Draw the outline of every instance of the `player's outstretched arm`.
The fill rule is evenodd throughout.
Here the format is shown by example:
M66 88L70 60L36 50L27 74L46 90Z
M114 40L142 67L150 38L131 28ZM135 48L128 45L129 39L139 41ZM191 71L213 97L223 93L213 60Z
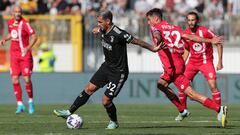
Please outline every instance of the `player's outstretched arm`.
M158 44L157 46L151 45L142 40L136 38L132 38L134 39L131 41L132 44L137 45L144 48L149 50L153 52L156 52L160 50L161 48L162 50L163 45L164 47L163 43Z
M224 40L223 41L223 36L217 36L210 39L209 38L205 38L194 35L188 34L184 34L183 33L182 38L190 40L196 42L202 42L216 44L222 44Z

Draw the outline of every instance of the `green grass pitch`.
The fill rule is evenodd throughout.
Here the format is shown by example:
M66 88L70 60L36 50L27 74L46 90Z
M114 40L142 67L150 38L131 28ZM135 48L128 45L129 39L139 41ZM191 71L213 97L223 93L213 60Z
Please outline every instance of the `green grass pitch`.
M190 105L189 109L191 113L190 117L181 122L175 122L174 119L177 114L177 110L170 104L162 104L146 104L142 105L138 104L116 104L118 111L118 116L120 127L115 130L106 130L105 128L108 122L108 118L104 108L99 104L92 105L92 104L85 105L76 112L78 114L83 118L84 124L82 129L67 129L64 119L53 116L53 109L67 109L69 105L36 105L36 112L34 115L30 115L26 112L19 115L15 115L15 105L0 105L0 135L33 135L37 134L50 135L121 135L167 135L172 134L187 135L185 134L194 135L240 135L240 117L239 113L240 109L240 105L228 105L229 112L228 119L228 126L225 128L221 128L220 123L216 119L216 114L215 112L205 108L198 104Z

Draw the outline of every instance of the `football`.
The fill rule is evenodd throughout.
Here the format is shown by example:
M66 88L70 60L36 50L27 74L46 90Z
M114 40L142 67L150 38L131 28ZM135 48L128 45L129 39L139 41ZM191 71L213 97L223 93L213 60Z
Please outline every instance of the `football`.
M67 127L71 129L78 129L82 127L83 125L83 120L80 116L76 114L73 114L69 116L68 117L66 121Z

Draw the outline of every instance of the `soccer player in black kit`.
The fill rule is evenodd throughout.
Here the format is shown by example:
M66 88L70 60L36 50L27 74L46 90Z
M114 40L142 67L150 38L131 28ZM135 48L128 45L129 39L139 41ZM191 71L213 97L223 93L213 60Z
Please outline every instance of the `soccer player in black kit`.
M110 120L109 124L107 125L106 129L114 129L118 128L118 124L117 117L116 108L113 102L112 103L113 98L117 96L124 84L128 77L129 71L128 67L127 52L127 44L131 43L147 49L155 53L165 46L162 44L155 46L151 45L139 39L133 37L132 35L113 24L112 20L113 16L111 12L107 10L99 13L97 19L98 26L93 29L93 33L95 34L99 33L101 37L101 42L103 49L105 57L105 62L103 62L101 66L98 70L93 76L90 81L85 88L75 100L68 110L54 110L54 114L60 117L66 118L70 115L74 113L77 109L86 103L91 95L100 88L104 87L107 83L107 88L102 98L102 103L105 108Z

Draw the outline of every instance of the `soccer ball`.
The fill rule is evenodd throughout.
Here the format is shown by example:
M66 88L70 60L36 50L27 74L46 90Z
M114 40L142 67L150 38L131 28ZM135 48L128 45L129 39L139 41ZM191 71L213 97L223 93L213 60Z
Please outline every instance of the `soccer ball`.
M66 121L67 127L71 129L78 129L82 127L83 125L83 120L80 116L76 114L73 114L69 116L68 117Z

